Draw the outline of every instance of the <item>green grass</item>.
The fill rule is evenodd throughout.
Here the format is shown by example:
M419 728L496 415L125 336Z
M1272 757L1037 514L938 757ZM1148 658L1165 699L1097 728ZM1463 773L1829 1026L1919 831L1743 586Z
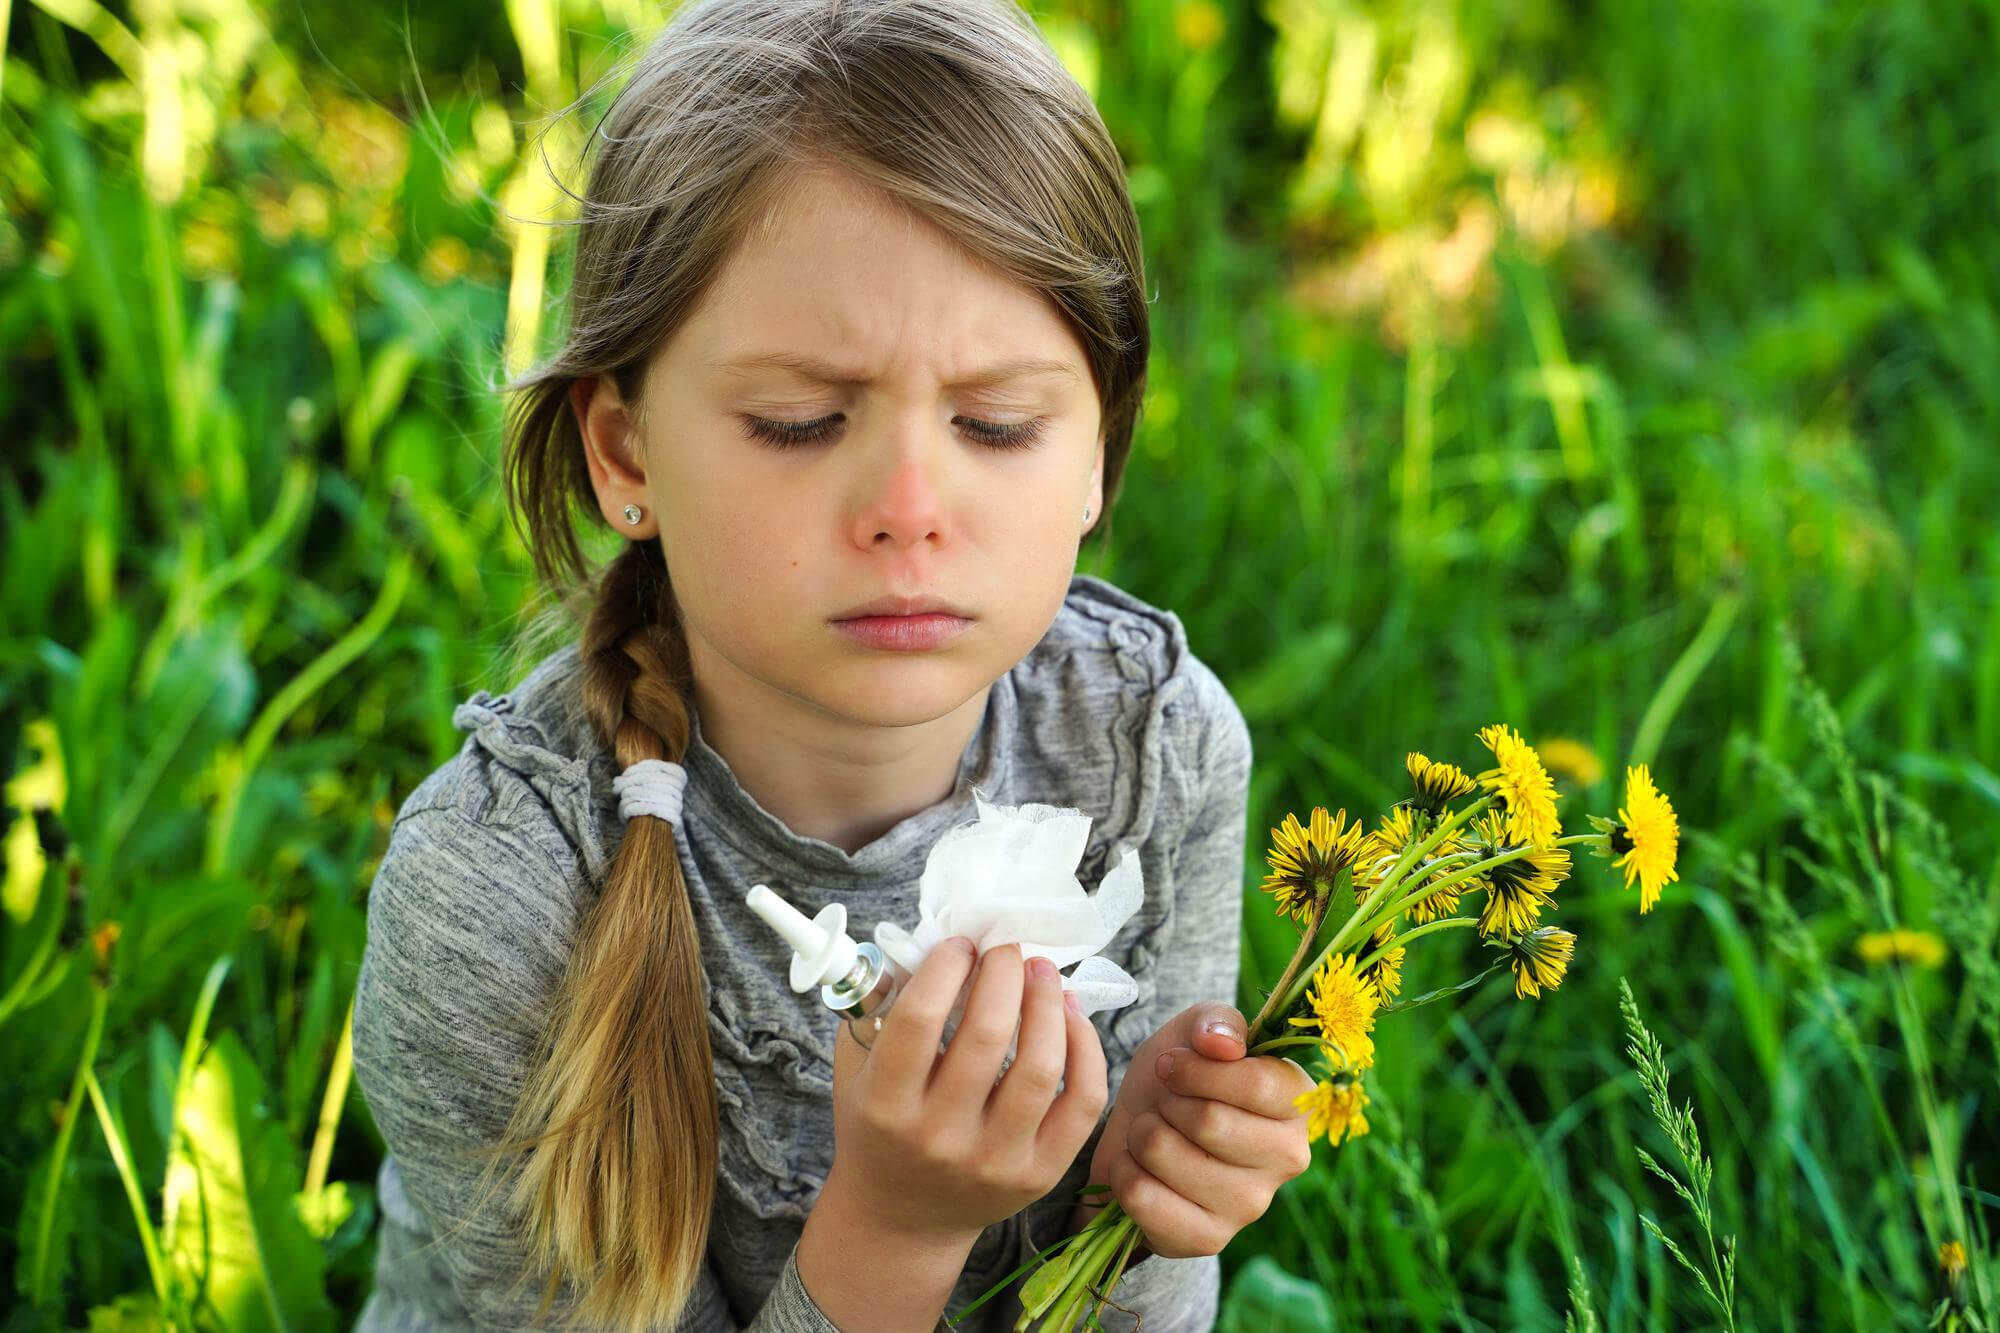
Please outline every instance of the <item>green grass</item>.
M1147 412L1106 548L1083 566L1178 612L1254 728L1253 850L1288 809L1378 809L1397 796L1406 748L1470 764L1483 723L1584 740L1607 764L1594 787L1564 780L1566 821L1616 808L1624 762L1648 760L1687 832L1679 882L1643 920L1612 871L1582 857L1558 915L1581 942L1562 990L1522 1003L1499 981L1381 1027L1369 1135L1322 1155L1225 1254L1227 1326L1495 1328L1709 1327L1723 1315L1661 1235L1717 1281L1707 1233L1736 1239L1736 1328L1923 1327L1948 1294L1936 1247L1962 1239L1971 1265L1940 1318L1995 1320L1993 1103L2000 1090L2000 536L2000 134L1997 6L1682 5L1384 7L1285 0L1224 6L1213 46L1194 5L1074 3L1043 15L1120 141L1146 232L1157 345ZM13 5L0 96L0 414L0 769L10 774L0 989L0 1259L15 1328L79 1325L185 1300L186 1262L228 1275L229 1324L351 1320L370 1282L379 1138L348 1076L342 1030L364 939L365 892L396 803L456 746L451 705L505 681L502 654L532 587L497 488L497 368L511 251L487 201L531 155L509 128L593 78L629 7L578 0L526 44L488 9L402 33L303 13ZM1621 976L1704 1155L1702 1225L1644 1163L1681 1160L1625 1047ZM1256 892L1249 863L1245 1006L1282 971L1292 937ZM1942 937L1941 968L1866 964L1855 940L1897 924ZM187 1172L228 1187L234 1233L190 1229ZM140 91L140 52L185 31L186 86ZM1410 958L1412 994L1457 979L1443 948ZM148 174L146 124L186 136Z

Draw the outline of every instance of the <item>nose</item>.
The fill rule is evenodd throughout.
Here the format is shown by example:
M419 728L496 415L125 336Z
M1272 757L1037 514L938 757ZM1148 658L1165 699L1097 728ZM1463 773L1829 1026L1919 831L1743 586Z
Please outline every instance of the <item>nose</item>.
M948 539L949 503L953 488L948 474L950 442L945 436L951 427L905 417L900 424L885 429L874 439L861 442L855 456L863 460L853 527L854 540L862 549L873 549L885 543L898 549L929 541L939 545Z

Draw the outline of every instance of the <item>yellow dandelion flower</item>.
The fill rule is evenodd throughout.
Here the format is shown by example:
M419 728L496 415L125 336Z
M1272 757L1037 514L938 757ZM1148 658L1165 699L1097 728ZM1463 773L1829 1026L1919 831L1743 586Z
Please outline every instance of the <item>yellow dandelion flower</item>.
M1510 726L1497 724L1481 729L1479 738L1495 756L1495 767L1479 774L1479 784L1498 794L1507 816L1510 837L1542 848L1552 845L1561 834L1556 808L1557 792L1538 755Z
M1487 890L1487 899L1480 912L1476 929L1486 938L1503 938L1528 931L1538 924L1542 909L1555 907L1554 892L1571 870L1571 856L1568 848L1552 847L1530 850L1523 857L1494 867L1478 883ZM1524 844L1510 840L1507 822L1494 811L1475 819L1474 828L1482 860L1496 854L1520 849Z
M1409 752L1406 756L1406 768L1413 785L1415 806L1434 817L1442 813L1448 802L1464 797L1477 789L1474 780L1455 765L1431 760L1421 752Z
M1375 988L1379 1001L1385 1003L1400 991L1401 971L1406 951L1404 946L1399 945L1382 954L1361 970L1361 975ZM1364 956L1388 944L1394 936L1393 924L1386 922L1371 932L1368 949L1364 951Z
M1665 884L1677 881L1678 820L1667 797L1655 788L1646 764L1628 769L1626 802L1610 832L1610 850L1620 858L1613 863L1624 869L1627 889L1637 880L1641 889L1640 910L1644 915L1658 899Z
M1309 1144L1324 1137L1336 1147L1346 1138L1366 1134L1370 1128L1363 1112L1369 1100L1359 1079L1351 1074L1343 1072L1320 1082L1311 1090L1295 1099L1294 1107L1308 1116Z
M1330 817L1322 807L1315 807L1306 826L1301 826L1295 815L1288 813L1281 827L1271 830L1272 846L1265 859L1271 868L1261 888L1278 899L1278 913L1290 916L1310 927L1314 908L1322 901L1341 870L1352 864L1366 834L1358 819L1350 825L1345 809Z
M1370 1034L1381 999L1374 985L1356 971L1356 955L1343 953L1327 957L1316 972L1309 993L1310 1015L1291 1017L1288 1024L1317 1029L1321 1040L1331 1046L1347 1067L1358 1071L1373 1064L1374 1048Z
M1397 805L1385 815L1378 829L1367 836L1356 858L1354 883L1357 904L1388 874L1397 860L1417 838L1418 816L1406 805ZM1412 921L1420 924L1456 913L1463 887L1462 883L1414 901L1408 910ZM1461 832L1455 831L1440 842L1431 856L1441 857L1463 850L1466 844ZM1416 891L1422 880L1414 878L1406 881L1398 892L1402 897ZM1432 878L1442 878L1454 866L1433 874Z
M1893 959L1910 961L1926 968L1940 967L1946 958L1946 946L1939 936L1931 932L1905 929L1866 933L1857 938L1855 950L1866 963L1879 964Z
M1560 986L1573 955L1576 937L1572 932L1558 927L1540 927L1518 936L1509 944L1509 963L1514 975L1516 998L1538 997L1542 990L1554 990Z
M1937 1257L1940 1268L1947 1281L1954 1283L1964 1275L1967 1267L1967 1257L1962 1243L1955 1240L1942 1243L1939 1248Z
M1595 785L1604 775L1604 763L1593 748L1583 742L1572 738L1559 736L1544 739L1535 747L1545 765L1553 773L1565 774L1583 786Z

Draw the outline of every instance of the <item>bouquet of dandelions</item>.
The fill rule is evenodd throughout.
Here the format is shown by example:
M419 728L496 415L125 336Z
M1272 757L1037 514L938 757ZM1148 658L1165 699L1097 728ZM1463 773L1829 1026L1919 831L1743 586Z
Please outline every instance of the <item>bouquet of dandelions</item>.
M1493 764L1475 776L1414 751L1405 759L1413 794L1393 807L1374 830L1318 807L1304 826L1290 813L1273 833L1263 890L1304 927L1298 949L1247 1033L1246 1057L1306 1048L1320 1056L1323 1076L1296 1104L1309 1118L1309 1141L1339 1143L1368 1132L1363 1074L1375 1061L1373 1031L1378 1016L1466 991L1503 967L1511 971L1517 999L1559 988L1575 952L1576 935L1540 919L1571 870L1571 847L1586 847L1623 869L1627 888L1639 885L1639 911L1649 911L1666 883L1675 881L1679 828L1670 803L1642 764L1627 771L1625 803L1614 819L1590 816L1594 832L1563 836L1556 811L1557 792L1539 754L1510 727L1498 723L1479 732ZM1035 1256L1040 1263L1024 1286L1018 1331L1094 1326L1142 1236L1114 1199L1083 1228ZM1420 937L1470 929L1497 956L1468 980L1398 1002L1406 947ZM1468 898L1482 894L1477 913L1469 915Z

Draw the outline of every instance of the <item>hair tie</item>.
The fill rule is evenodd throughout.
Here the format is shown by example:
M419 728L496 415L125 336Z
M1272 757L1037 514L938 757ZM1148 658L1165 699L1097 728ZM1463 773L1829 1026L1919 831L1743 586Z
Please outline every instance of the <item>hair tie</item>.
M629 820L637 815L651 815L674 824L680 823L687 775L684 766L665 760L648 758L628 766L614 778L613 787L620 798L619 813L622 820Z

